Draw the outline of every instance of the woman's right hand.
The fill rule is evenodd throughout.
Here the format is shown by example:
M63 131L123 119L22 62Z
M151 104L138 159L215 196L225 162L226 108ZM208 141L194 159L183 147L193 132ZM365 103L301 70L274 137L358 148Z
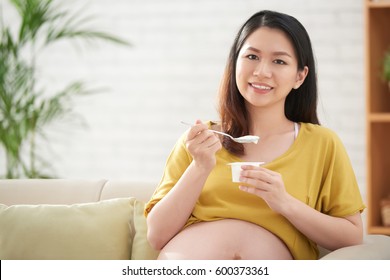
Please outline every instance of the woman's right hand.
M206 169L211 169L216 165L216 160L215 153L223 147L219 138L216 134L209 130L207 124L202 123L200 120L197 120L195 124L189 131L187 135L186 144L187 148L192 156L195 164L199 167Z

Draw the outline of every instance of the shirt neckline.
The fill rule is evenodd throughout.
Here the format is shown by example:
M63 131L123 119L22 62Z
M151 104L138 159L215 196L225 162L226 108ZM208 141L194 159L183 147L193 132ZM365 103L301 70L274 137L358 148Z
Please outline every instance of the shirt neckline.
M282 154L271 161L267 162L265 162L263 166L265 166L276 162L286 157L294 151L296 146L299 144L301 137L301 133L299 133L301 130L303 124L301 123L294 122L294 141L292 144L285 153ZM243 162L243 160L238 156L233 154L228 151L223 147L223 148L233 159L235 161Z

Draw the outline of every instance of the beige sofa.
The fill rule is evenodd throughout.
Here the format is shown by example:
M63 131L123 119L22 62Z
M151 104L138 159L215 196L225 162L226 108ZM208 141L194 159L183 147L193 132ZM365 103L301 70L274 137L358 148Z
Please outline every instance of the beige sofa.
M144 203L150 198L157 183L133 182L127 181L93 180L48 179L37 180L27 179L25 180L0 180L0 259L156 259L158 252L150 247L146 239L146 223L143 213ZM390 259L390 237L381 235L367 235L362 245L343 248L332 252L320 249L322 259Z

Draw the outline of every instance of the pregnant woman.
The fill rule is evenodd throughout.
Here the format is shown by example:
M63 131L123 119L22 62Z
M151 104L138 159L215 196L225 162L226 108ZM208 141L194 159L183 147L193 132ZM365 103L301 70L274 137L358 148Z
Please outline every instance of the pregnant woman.
M168 159L161 182L145 207L148 229L148 240L155 249L160 250L159 259L318 259L318 245L331 250L361 243L363 233L361 216L364 206L349 158L341 141L333 131L320 125L317 116L317 89L315 63L310 40L305 28L292 16L272 11L260 11L249 18L239 30L230 52L219 95L219 110L220 120L204 122L197 120L191 128L179 138ZM266 162L261 166L242 166L239 183L232 182L229 163L238 161ZM225 132L235 137L246 135L256 135L261 138L258 143L236 143L229 138L212 133L209 128Z

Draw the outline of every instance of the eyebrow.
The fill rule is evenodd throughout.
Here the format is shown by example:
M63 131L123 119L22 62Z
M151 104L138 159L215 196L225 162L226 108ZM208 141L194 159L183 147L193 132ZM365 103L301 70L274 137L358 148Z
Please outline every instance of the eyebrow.
M284 51L275 51L277 52L272 52L273 55L285 55L283 56L293 57L290 54ZM249 50L259 53L261 53L261 51L256 48L250 46L245 50Z

